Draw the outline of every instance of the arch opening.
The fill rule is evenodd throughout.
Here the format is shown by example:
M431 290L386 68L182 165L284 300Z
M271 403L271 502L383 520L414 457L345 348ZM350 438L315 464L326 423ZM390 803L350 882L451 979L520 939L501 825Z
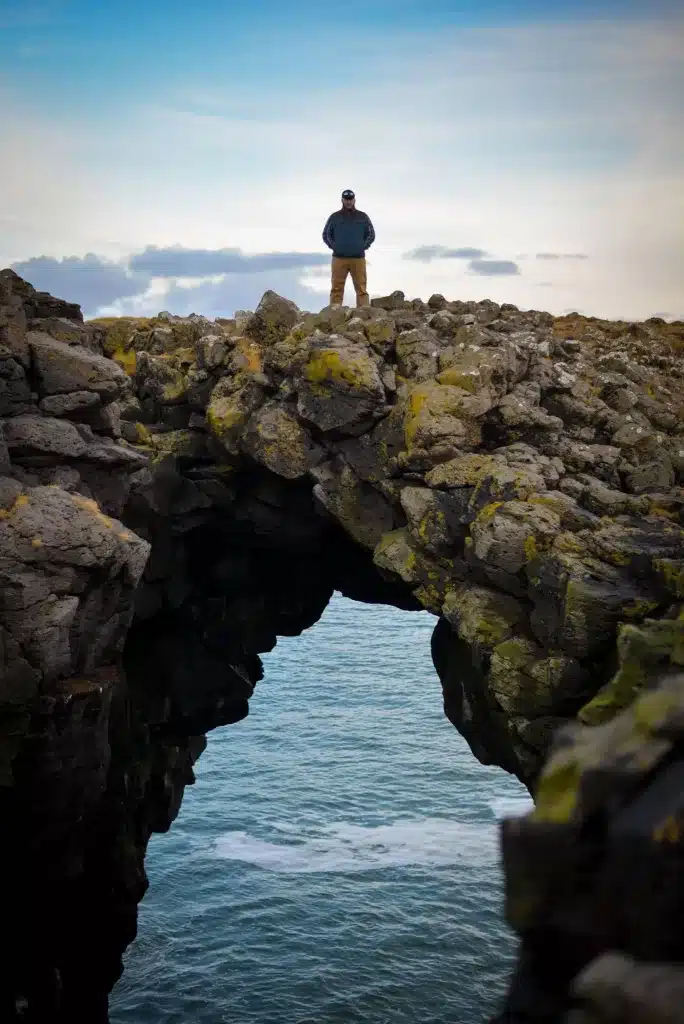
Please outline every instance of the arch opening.
M212 733L197 769L198 783L185 794L181 812L169 835L153 840L146 864L152 886L141 906L139 936L126 955L124 974L111 996L114 1024L145 1024L172 1010L207 1024L239 1008L242 1020L352 1020L369 1023L387 1017L398 1022L441 1019L446 1009L456 1019L478 1020L495 1011L512 959L514 942L502 923L497 815L527 808L524 787L498 769L482 767L444 716L429 646L435 618L427 613L353 602L336 592L317 623L296 638L286 638L263 657L265 673L252 698L247 720Z

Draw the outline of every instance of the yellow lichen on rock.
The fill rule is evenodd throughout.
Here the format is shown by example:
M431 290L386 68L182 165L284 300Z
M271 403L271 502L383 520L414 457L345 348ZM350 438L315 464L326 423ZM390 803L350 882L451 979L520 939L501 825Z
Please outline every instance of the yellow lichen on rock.
M634 720L635 728L646 738L656 735L663 727L672 715L681 708L681 694L671 690L659 689L642 694L634 705Z
M533 820L548 823L567 824L583 812L580 802L583 775L589 776L600 765L610 772L619 764L621 773L633 771L635 780L648 774L668 753L671 748L668 731L681 714L684 703L684 678L681 673L668 675L661 665L658 687L631 698L627 707L615 706L611 717L596 724L586 724L569 736L567 741L555 748L540 776L535 797L535 808L530 816ZM662 625L662 621L647 624L642 631L642 641L666 653L669 641L661 632L658 639L645 637L647 632ZM649 665L632 662L628 667L635 676L648 677ZM684 620L669 620L677 624L677 637L684 637Z
M148 438L145 444L154 450L156 459L168 455L191 458L201 456L205 450L203 433L186 429L179 429L153 434L148 431Z
M536 558L539 552L537 545L537 542L534 535L530 534L525 540L524 544L525 558L529 562Z
M407 451L414 447L428 447L445 440L454 445L461 443L468 437L474 441L480 429L472 423L470 432L460 417L462 413L467 416L464 400L470 400L471 396L463 389L431 380L408 387L404 401L404 439Z
M235 433L235 429L246 422L248 412L242 405L237 394L211 399L206 414L209 427L219 440L224 440Z
M241 372L249 374L257 374L263 372L263 357L261 348L257 342L246 337L241 337L236 340L231 361L233 368L237 372Z
M573 533L569 531L561 531L555 538L552 545L554 552L560 555L581 555L586 554L586 545Z
M242 440L242 450L275 473L287 479L295 479L304 475L317 459L316 451L305 431L290 410L275 402L269 402L256 411L249 421ZM355 509L354 513L358 518L359 510Z
M210 431L231 454L237 454L242 434L251 414L260 406L264 398L263 387L247 375L240 375L236 378L224 377L220 379L210 396L206 411L206 420Z
M420 424L420 415L422 411L429 399L429 391L425 388L416 387L412 389L408 397L405 424L405 438L407 447L410 448L413 442L416 433Z
M403 527L385 533L375 547L373 554L373 562L381 571L400 578L411 587L415 596L425 608L433 614L440 615L449 583L449 565L446 560L433 557L423 549L415 545L407 528Z
M29 498L27 494L20 493L13 501L9 508L5 509L0 509L0 521L8 519L20 509L29 504Z
M376 546L373 555L373 561L379 568L388 570L400 576L405 582L410 584L419 582L419 578L416 572L417 554L415 549L410 542L410 537L405 527L385 533Z
M126 350L122 347L116 347L107 353L124 371L129 376L135 375L137 367L137 359L136 352L132 349Z
M308 359L310 348L310 331L303 325L298 325L282 339L278 341L264 352L264 363L267 370L274 370L280 373L290 375L302 371Z
M588 725L597 725L607 721L629 706L646 686L651 675L660 670L666 670L671 666L684 666L684 613L676 619L648 620L637 626L630 623L622 624L618 630L617 647L619 659L619 667L609 682L598 691L593 698L582 707L577 715L579 721ZM647 701L642 707L651 707Z
M167 365L167 376L163 383L162 394L162 403L175 403L183 399L187 391L187 382L186 378L182 372L174 367Z
M655 559L653 563L653 568L662 578L669 591L677 598L684 599L684 562L675 562L670 559Z
M392 342L395 332L395 324L390 320L381 319L367 321L364 326L364 333L370 344L374 347L383 350Z
M430 487L439 488L456 488L468 486L476 486L487 472L492 470L497 464L495 459L491 455L480 453L465 453L446 462L439 464L427 473L426 482Z
M474 523L480 526L485 525L492 521L497 511L504 506L505 502L501 501L491 501L480 509L475 518Z
M526 502L529 497L535 495L540 486L543 487L543 483L531 469L512 467L493 459L491 464L479 474L471 500L472 508L477 509L483 505L499 500L506 501L515 500Z
M314 384L321 384L331 381L339 384L343 383L355 388L362 388L368 385L368 367L361 358L344 358L340 352L333 349L318 349L312 353L304 369L304 375L308 381Z
M104 329L105 334L103 346L105 354L111 358L130 376L135 375L137 363L136 353L133 347L133 342L137 332L146 327L149 322L148 319L119 317L104 317L95 319L88 322Z
M148 428L140 422L135 422L134 426L136 435L136 440L138 444L149 447L153 446L153 436Z
M649 600L645 599L636 599L623 607L621 614L629 619L641 619L646 617L658 607L659 602L654 600Z
M542 773L535 796L535 808L531 815L535 820L553 824L564 824L569 823L578 806L579 790L582 772L582 767L573 754L565 757L557 755Z
M514 598L471 584L464 584L448 588L441 613L456 629L461 638L471 644L477 644L481 649L491 650L514 636L518 630L524 628L525 615L521 606Z
M90 499L80 494L76 493L69 495L72 503L81 509L90 512L97 518L100 523L108 528L112 528L115 522L108 516L103 513L99 505L94 499Z
M462 371L455 367L450 367L438 373L436 380L443 385L452 385L474 394L478 389L480 385L480 379L479 372L475 370L471 371Z

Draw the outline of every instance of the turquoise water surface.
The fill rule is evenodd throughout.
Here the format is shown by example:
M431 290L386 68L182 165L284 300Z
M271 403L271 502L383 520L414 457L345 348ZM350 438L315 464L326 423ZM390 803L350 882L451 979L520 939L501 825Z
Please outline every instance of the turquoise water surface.
M440 686L431 662L429 642L435 619L428 614L358 604L336 594L319 623L300 637L283 639L264 659L266 678L258 684L247 720L213 732L197 767L197 784L187 789L180 815L168 834L152 837L146 864L151 886L141 906L138 938L127 953L125 972L111 999L111 1024L481 1024L495 1008L511 966L514 943L501 918L502 893L496 819L530 807L525 788L500 770L481 766L443 715Z

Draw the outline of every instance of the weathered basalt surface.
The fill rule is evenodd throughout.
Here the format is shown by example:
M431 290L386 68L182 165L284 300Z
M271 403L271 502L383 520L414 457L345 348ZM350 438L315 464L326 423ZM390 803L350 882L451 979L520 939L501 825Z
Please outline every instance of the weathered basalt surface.
M427 609L438 616L432 648L447 713L480 760L513 771L533 790L555 729L572 718L595 732L651 685L651 661L632 638L644 620L674 622L684 597L684 324L619 324L519 310L489 302L408 301L398 292L363 310L331 309L311 315L269 292L256 311L213 322L199 316L83 322L78 308L37 292L10 271L0 273L0 644L0 809L8 838L3 850L11 960L0 994L3 1019L107 1021L107 993L119 974L121 953L134 936L137 904L145 891L144 854L150 832L170 827L208 729L242 719L261 670L260 653L317 621L334 589L364 601Z
M620 630L618 670L609 688L614 694L627 685L636 699L625 711L595 727L574 723L559 730L536 791L534 811L526 818L505 822L502 832L508 921L522 938L518 969L500 1022L562 1021L568 1024L680 1024L684 1019L684 741L684 611L679 614Z

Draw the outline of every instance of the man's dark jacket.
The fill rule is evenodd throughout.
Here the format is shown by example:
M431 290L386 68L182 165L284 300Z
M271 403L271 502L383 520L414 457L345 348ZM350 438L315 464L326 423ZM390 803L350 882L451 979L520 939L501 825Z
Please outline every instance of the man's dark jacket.
M360 210L355 209L349 210L339 209L330 215L325 225L322 236L324 242L333 251L333 255L339 258L359 258L364 256L366 251L372 244L375 239L375 232L370 219L367 214Z

